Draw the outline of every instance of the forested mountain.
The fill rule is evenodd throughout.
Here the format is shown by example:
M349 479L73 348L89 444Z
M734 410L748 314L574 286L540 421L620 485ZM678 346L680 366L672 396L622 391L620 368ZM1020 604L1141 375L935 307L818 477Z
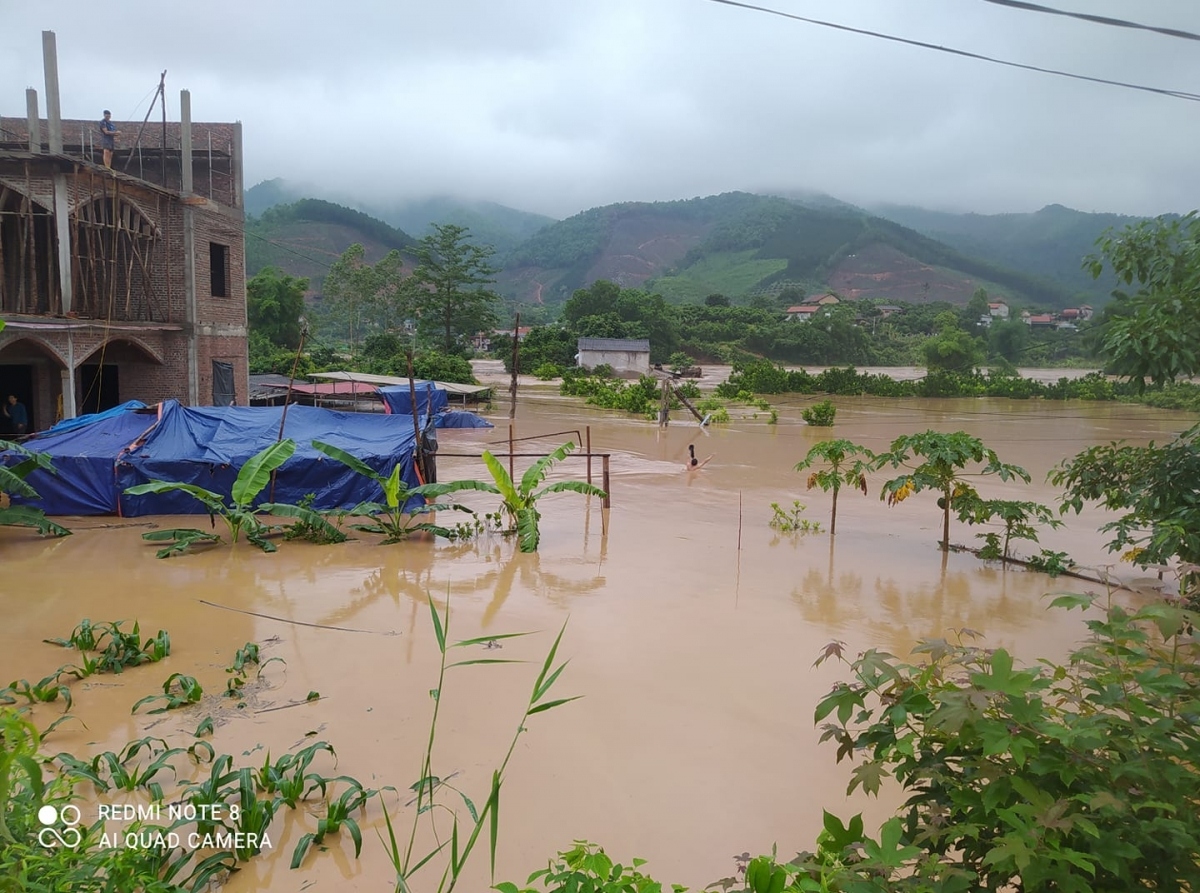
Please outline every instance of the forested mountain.
M697 301L714 292L733 297L795 285L807 289L832 289L845 296L924 302L942 300L963 304L981 286L1018 302L1050 308L1068 306L1073 292L1060 283L966 254L905 227L827 198L816 207L808 201L741 193L671 202L617 204L592 209L545 228L507 254L500 286L510 296L541 303L557 303L596 279L607 279L625 286L645 285L676 301Z
M365 246L367 261L376 262L392 249L403 250L413 245L416 241L406 233L357 210L317 199L302 199L293 203L267 208L260 216L248 218L246 225L246 276L252 276L266 266L276 267L290 275L309 278L312 292L318 292L327 270L351 244L360 243Z
M1094 279L1082 269L1082 258L1096 252L1095 242L1109 227L1119 229L1144 219L1113 214L1080 212L1054 204L1033 213L988 215L939 212L914 207L883 205L873 209L875 213L947 244L965 253L1056 281L1074 293L1086 293L1092 304L1106 302L1115 284L1110 278Z
M247 213L257 217L270 208L308 198L318 198L354 207L369 215L418 239L429 233L433 224L452 224L469 228L476 244L493 246L500 255L506 253L544 227L555 222L553 218L508 207L494 202L466 200L445 196L390 202L369 201L359 202L334 193L324 194L312 187L306 187L277 178L261 182L246 191L245 202Z

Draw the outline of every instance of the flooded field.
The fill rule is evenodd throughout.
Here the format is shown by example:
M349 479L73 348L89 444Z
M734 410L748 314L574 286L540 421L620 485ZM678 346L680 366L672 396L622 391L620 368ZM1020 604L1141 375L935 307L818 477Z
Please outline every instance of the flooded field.
M1078 614L1046 613L1043 593L1090 584L986 565L969 555L939 553L940 513L929 493L890 509L878 499L881 473L866 496L842 491L835 545L826 534L781 537L768 527L772 502L806 501L808 517L827 525L829 499L791 469L828 432L798 421L804 398L778 400L779 425L767 426L765 414L702 432L679 416L669 428L570 402L543 385L523 390L515 437L590 427L594 450L612 454L612 505L606 526L598 500L562 493L545 501L541 553L522 556L510 540L491 536L466 545L427 541L380 547L370 535L336 547L284 542L273 556L241 543L160 561L140 538L148 523L171 527L175 519L77 519L67 540L45 541L18 531L0 531L4 560L0 679L41 678L68 660L43 638L67 635L79 619L138 619L145 633L169 629L174 651L165 662L75 684L75 722L56 730L46 748L88 755L150 733L184 743L205 715L217 720L213 745L252 766L307 740L327 739L338 750L337 772L405 791L418 775L439 659L426 602L451 603L452 640L533 629L542 633L462 655L522 659L532 664L454 668L442 692L442 721L434 768L482 804L552 636L567 622L560 656L572 659L555 689L583 699L529 720L511 763L503 798L497 878L520 880L577 837L599 841L619 860L642 856L659 879L698 886L731 873L734 853L811 847L824 807L844 817L865 808L871 828L888 805L844 796L848 773L812 726L813 705L843 671L837 665L811 666L821 646L844 639L851 654L873 646L904 655L918 638L968 626L1026 659L1063 655L1082 633ZM1194 422L1190 417L1128 405L992 400L912 401L841 397L834 433L882 450L896 435L933 428L971 432L1034 476L1030 487L985 482L981 490L1055 503L1044 477L1053 464L1087 446L1115 439L1161 440ZM273 851L231 878L230 891L298 891L350 880L355 890L389 890L392 874L374 830L383 826L375 803L364 818L364 854L356 861L345 833L289 871L293 844L315 821L283 810L272 829ZM1043 536L1043 545L1091 566L1112 562L1096 529L1104 519L1094 510ZM176 671L195 675L208 693L200 704L159 717L130 715L130 707ZM242 708L224 697L225 667L247 640L287 662L270 665ZM505 449L506 412L491 431L441 431L442 453ZM441 457L440 479L485 477L478 459ZM390 793L385 803L406 832L414 809ZM682 472L689 442L710 462L698 474ZM486 853L481 852L465 890L486 889ZM584 461L571 458L559 475L584 478ZM48 704L35 713L44 727L61 709ZM952 539L972 543L974 531L954 524ZM491 509L493 498L474 493L470 504ZM522 445L532 453L566 437Z

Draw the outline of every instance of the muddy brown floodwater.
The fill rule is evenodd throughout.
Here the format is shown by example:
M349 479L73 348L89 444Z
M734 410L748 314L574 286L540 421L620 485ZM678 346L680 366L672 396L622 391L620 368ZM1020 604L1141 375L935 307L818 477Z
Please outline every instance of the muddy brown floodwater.
M74 536L55 542L4 529L0 679L40 678L67 661L67 653L41 641L65 634L81 619L138 619L145 633L168 629L175 649L164 663L75 683L73 714L85 723L60 726L46 748L88 756L149 733L184 743L206 714L219 719L212 744L250 766L308 740L327 739L338 750L337 772L404 790L417 778L438 664L426 599L451 603L451 639L528 630L541 634L463 656L519 658L531 664L454 668L445 687L434 768L482 804L552 635L568 621L561 653L572 662L557 684L558 695L583 698L527 722L504 787L497 878L520 880L577 837L600 842L620 861L640 855L661 880L699 886L731 873L733 853L812 847L824 807L844 817L863 809L874 828L890 804L844 795L850 769L835 764L833 745L819 745L812 719L815 702L845 672L838 665L811 666L821 646L842 639L852 654L872 646L905 655L917 639L968 626L1026 659L1063 655L1082 635L1079 614L1047 613L1043 593L1090 584L986 565L968 555L938 552L940 517L933 495L921 494L890 510L878 498L880 474L867 497L845 490L839 502L838 535L779 536L768 528L771 501L804 500L808 517L827 523L829 496L805 490L792 465L829 432L799 422L800 397L778 400L779 425L769 426L765 414L702 432L678 416L668 429L564 399L546 385L522 390L517 437L591 426L593 449L612 453L612 507L605 536L599 501L565 493L545 500L541 553L517 554L514 542L495 537L464 545L425 541L380 547L369 535L337 547L284 542L272 556L242 544L159 561L140 539L142 521L168 526L172 519L77 519ZM1194 422L1192 418L1128 405L991 400L913 401L843 398L833 433L881 450L896 435L931 428L970 431L1034 475L1030 488L988 481L983 491L1055 502L1044 476L1062 457L1115 438L1162 439ZM320 891L339 881L356 890L390 890L391 873L375 831L383 823L377 803L364 816L364 850L357 862L345 833L289 871L294 842L316 819L281 814L272 829L274 850L232 877L228 891ZM210 694L201 704L160 717L130 716L130 707L175 671L195 675ZM280 656L241 709L219 696L234 651L248 641L264 642L264 656ZM1094 510L1043 536L1043 546L1068 552L1083 566L1109 562ZM442 452L474 452L507 436L506 406L490 432L442 431ZM442 457L438 469L443 480L484 476L479 460ZM712 461L696 474L682 472L689 442ZM487 888L485 851L460 890ZM387 805L405 831L414 810L389 793ZM561 476L584 477L584 463L576 458L563 464ZM48 704L35 713L44 726L60 709ZM975 532L954 524L953 539L970 543ZM277 711L313 691L322 699Z

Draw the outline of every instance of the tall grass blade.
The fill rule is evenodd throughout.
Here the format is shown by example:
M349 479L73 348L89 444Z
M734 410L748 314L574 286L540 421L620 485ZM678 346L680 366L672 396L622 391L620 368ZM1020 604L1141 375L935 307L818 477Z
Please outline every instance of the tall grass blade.
M446 649L446 643L445 632L435 604L432 599L429 599L429 604L434 626L435 634L440 652L445 655ZM447 605L447 623L449 610Z

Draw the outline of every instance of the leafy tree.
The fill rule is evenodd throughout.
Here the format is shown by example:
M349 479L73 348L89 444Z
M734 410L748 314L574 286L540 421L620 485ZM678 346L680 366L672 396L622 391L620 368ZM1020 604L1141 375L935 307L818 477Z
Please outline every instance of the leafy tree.
M1120 309L1107 316L1100 335L1102 349L1113 373L1127 377L1140 392L1147 378L1158 388L1166 383L1200 374L1200 217L1194 212L1172 221L1164 217L1132 225L1119 232L1107 231L1097 243L1101 254L1088 257L1085 264L1094 277L1100 278L1106 264L1125 287L1136 285L1136 292L1114 291Z
M939 331L922 346L926 366L931 370L958 372L968 372L983 360L983 352L979 340L958 326L957 317L951 312L943 312L934 321Z
M730 307L730 301L728 297L722 294L716 293L707 296L704 300L704 305L708 307Z
M373 266L366 259L364 246L356 242L333 264L324 282L324 295L330 318L343 328L348 337L352 357L356 352L359 341L372 331L394 332L413 314L414 294L411 282L403 277L403 261L398 251L392 251Z
M874 454L866 447L845 439L837 439L818 443L811 448L804 459L794 467L796 471L801 472L812 467L818 462L822 462L827 466L811 473L807 482L807 490L817 486L827 492L832 491L832 502L830 528L831 537L836 534L836 519L838 494L843 484L862 490L865 496L867 492L866 473L872 469Z
M892 507L913 494L930 488L941 493L938 504L943 511L943 531L941 545L943 551L949 551L949 525L951 513L957 500L978 500L978 495L972 486L964 480L968 466L983 466L971 474L975 476L996 474L1003 481L1018 477L1028 484L1031 476L1022 467L1001 462L994 450L986 447L980 439L961 431L948 434L929 430L922 433L903 435L893 441L888 452L878 455L874 467L878 469L889 465L894 468L906 467L906 473L884 483L880 497Z
M992 323L987 332L988 353L990 358L1001 358L1012 363L1018 363L1031 339L1030 326L1018 320L997 320Z
M871 649L851 661L842 657L841 642L828 645L824 654L845 661L853 678L837 684L819 703L814 718L838 747L837 759L855 762L849 787L877 794L885 778L893 777L907 799L874 840L864 835L861 817L850 820L851 831L827 814L822 852L802 854L787 867L800 876L770 889L859 891L866 893L999 891L1117 893L1130 890L1193 891L1199 875L1200 819L1195 792L1200 789L1200 727L1195 720L1200 670L1196 646L1175 634L1197 616L1159 602L1134 612L1100 602L1101 615L1085 621L1091 635L1061 664L1047 660L1025 668L1006 650L962 644L966 629L956 639L925 639L914 650L922 659L909 663ZM1096 596L1062 595L1051 603L1057 608L1092 607Z
M420 331L426 337L440 341L444 353L455 353L461 336L494 329L497 323L496 308L501 299L498 294L485 287L494 282L493 276L497 270L489 262L494 249L472 244L467 228L450 224L435 224L432 232L421 240L414 250L419 262L412 278L421 287L416 293Z
M1081 512L1084 501L1097 501L1108 510L1125 513L1100 529L1115 535L1108 545L1111 552L1127 549L1126 557L1139 566L1163 565L1174 560L1200 566L1200 426L1191 427L1168 444L1137 447L1116 443L1092 447L1061 463L1051 474L1052 483L1066 488L1060 509Z
M249 327L252 332L262 335L272 344L292 349L299 347L301 325L300 320L304 310L304 296L309 287L309 280L285 275L275 267L266 267L247 282L247 307Z
M959 315L962 328L968 331L977 331L981 317L989 315L989 295L985 288L980 287L973 294L971 298L961 311Z

